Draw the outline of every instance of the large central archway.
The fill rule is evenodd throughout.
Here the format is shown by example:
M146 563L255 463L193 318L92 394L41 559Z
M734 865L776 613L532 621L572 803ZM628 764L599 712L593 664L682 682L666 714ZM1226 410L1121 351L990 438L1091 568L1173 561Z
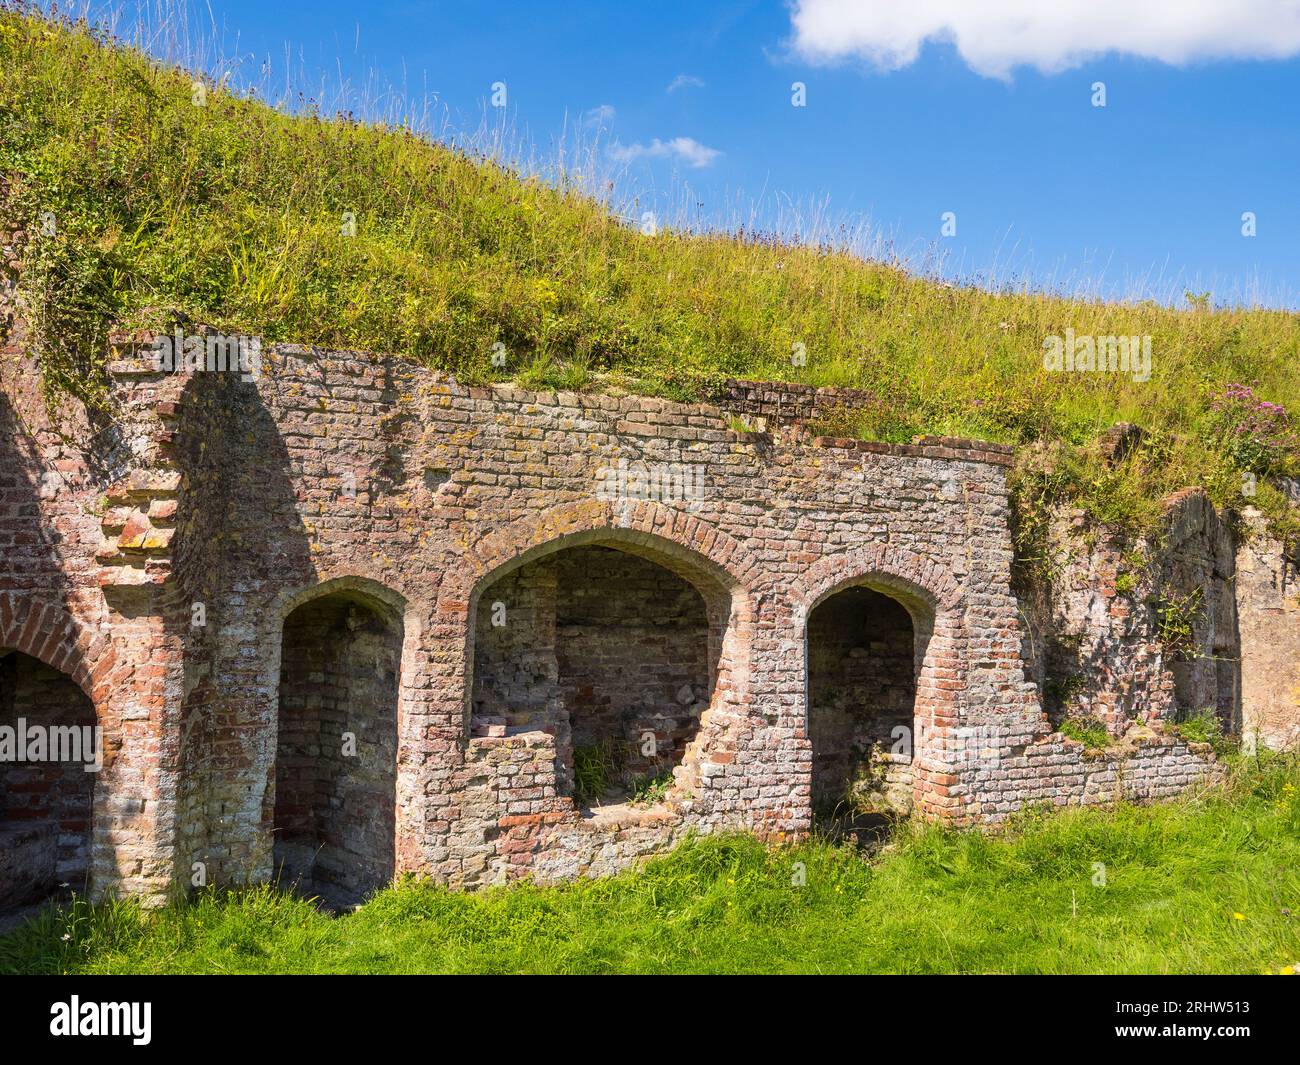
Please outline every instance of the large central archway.
M718 800L721 777L706 765L742 724L750 696L749 662L755 622L751 590L760 567L743 544L690 513L652 501L579 501L525 517L476 542L470 556L473 566L446 574L439 601L449 619L463 617L468 627L464 687L457 692L464 725L471 733L484 726L548 731L555 746L555 767L532 782L516 800L522 812L579 810L590 789L577 796L572 717L562 695L555 619L567 619L566 687L575 708L627 705L627 699L578 681L584 669L594 681L593 647L602 646L595 629L613 641L612 608L617 604L624 634L638 628L647 636L638 646L664 665L647 667L656 680L634 695L645 703L635 714L620 713L617 743L628 745L628 733L637 729L629 773L612 773L621 783L605 792L613 799L640 791L646 804L690 798L701 809ZM557 615L553 595L548 599L543 580L531 589L524 579L512 614L509 577L562 552L586 547L606 549L585 561L602 560L599 571L584 564L568 567L574 588L586 590ZM613 576L622 555L641 560L639 589ZM666 665L666 646L681 646L683 632L691 632L693 650L674 655L677 661ZM601 669L601 687L628 685L615 668ZM697 659L700 645L706 648L707 681ZM595 783L610 775L608 766L595 765ZM698 600L703 600L707 625L701 627ZM510 618L525 622L512 630Z
M661 798L674 783L673 770L683 762L714 694L730 598L700 575L684 572L616 543L575 543L523 564L489 583L478 597L474 642L472 712L477 723L551 732L556 744L555 791L582 808ZM715 609L695 582L703 582Z

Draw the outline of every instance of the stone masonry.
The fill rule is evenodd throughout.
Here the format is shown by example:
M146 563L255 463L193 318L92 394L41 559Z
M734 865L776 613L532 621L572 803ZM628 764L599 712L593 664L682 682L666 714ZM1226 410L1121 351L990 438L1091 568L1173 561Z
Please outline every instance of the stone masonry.
M613 872L690 834L739 829L786 840L813 828L814 792L843 790L852 753L888 747L889 781L917 814L959 825L994 824L1029 802L1082 803L1167 796L1218 774L1211 751L1163 732L1159 701L1139 691L1112 703L1137 726L1120 745L1095 753L1053 731L1023 649L1032 641L1011 583L1007 447L940 437L894 446L810 437L802 422L849 395L735 381L716 407L625 396L539 393L508 386L472 387L392 358L283 345L270 348L254 381L226 372L158 373L142 356L149 337L120 337L112 369L113 420L71 419L78 433L58 434L45 416L19 329L13 328L0 371L0 651L1 715L67 682L48 713L92 712L104 732L105 766L87 790L36 802L7 787L0 811L28 806L38 815L3 824L24 836L31 869L1 869L0 888L85 865L92 890L159 898L176 887L287 878L347 902L407 871L465 888L530 876L539 883ZM601 757L603 794L579 793ZM639 788L657 778L660 790L634 803Z

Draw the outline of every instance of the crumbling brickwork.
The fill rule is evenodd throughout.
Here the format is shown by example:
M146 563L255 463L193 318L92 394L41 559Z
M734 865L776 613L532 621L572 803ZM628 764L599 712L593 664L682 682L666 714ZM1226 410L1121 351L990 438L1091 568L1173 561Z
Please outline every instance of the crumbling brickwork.
M0 277L0 325L4 326L0 357L0 651L25 654L70 680L93 706L95 726L102 730L102 767L93 780L93 804L88 829L51 832L49 845L73 884L79 871L69 865L69 853L88 854L92 889L159 898L178 880L179 859L176 836L177 752L180 742L179 700L184 672L182 650L165 600L168 590L154 582L123 588L106 575L99 556L117 517L117 500L146 511L175 493L180 478L155 463L160 414L157 381L136 389L129 378L118 381L114 391L119 417L111 421L92 418L74 408L64 411L57 427L48 416L39 389L40 374L26 346L23 322L14 312L12 278ZM147 547L135 529L120 528L110 541L130 545L122 550L143 561L159 551L151 545L166 538L170 520L162 506L154 509L157 533Z
M1203 491L1188 488L1169 497L1159 531L1147 541L1132 546L1107 535L1093 541L1078 512L1058 513L1048 550L1058 571L1053 579L1040 585L1026 612L1030 620L1027 653L1030 674L1041 684L1049 717L1056 721L1070 715L1096 719L1118 738L1136 722L1177 721L1201 712L1219 716L1225 733L1240 731L1240 670L1242 644L1238 621L1241 588L1236 584L1236 540Z
M9 546L0 575L0 647L26 653L71 677L92 703L111 758L96 783L91 831L93 888L158 896L172 885L261 881L282 867L355 893L408 870L457 886L608 874L693 832L739 829L786 839L812 829L815 772L840 758L810 719L810 670L827 648L810 621L824 606L877 596L870 634L840 641L854 669L841 710L870 710L851 742L907 728L906 781L916 813L962 825L995 822L1028 801L1085 802L1166 794L1215 774L1210 752L1160 734L1095 758L1053 732L1021 654L1025 633L1012 585L1006 447L939 437L901 446L809 437L781 415L765 431L735 432L728 408L637 398L467 386L394 359L285 345L265 349L262 375L154 373L127 337L112 370L126 467L47 485L49 472L80 461L39 421L20 342L7 351L2 535ZM628 779L672 768L667 791L639 804L574 796L574 749L611 734L629 745ZM344 754L342 732L355 732L363 754Z
M1271 537L1260 514L1249 510L1245 516L1248 535L1237 549L1234 585L1240 637L1240 730L1247 743L1282 750L1300 749L1300 552L1295 544L1285 546ZM1293 501L1300 503L1300 482L1292 480L1286 486Z

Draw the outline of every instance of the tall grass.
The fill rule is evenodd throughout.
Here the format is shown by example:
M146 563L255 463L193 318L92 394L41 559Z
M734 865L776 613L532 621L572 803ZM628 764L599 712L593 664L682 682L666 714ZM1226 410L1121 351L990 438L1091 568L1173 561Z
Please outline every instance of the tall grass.
M24 973L489 972L894 972L1121 973L1278 972L1300 963L1300 775L1293 760L1240 764L1228 786L1168 805L1028 813L995 836L917 827L905 830L884 854L868 862L851 849L820 843L771 848L747 836L692 841L639 870L610 879L546 888L523 885L464 895L408 880L376 895L355 914L330 919L307 902L265 887L231 894L210 892L150 914L127 902L52 911L0 941L0 971Z
M619 387L689 400L706 396L728 375L869 388L890 414L883 426L864 421L852 431L896 440L931 431L1051 447L1052 496L1072 498L1100 520L1149 529L1165 492L1203 484L1221 506L1241 503L1242 468L1217 431L1213 398L1238 382L1293 410L1300 401L1300 316L1278 310L1219 308L1198 297L1190 310L949 284L904 269L880 235L834 220L825 205L789 206L773 231L757 231L737 206L735 233L717 232L684 201L676 222L642 231L637 198L617 198L597 145L567 144L543 164L488 119L467 139L452 132L435 104L418 103L389 85L340 86L336 93L382 121L329 112L323 101L220 58L219 36L174 19L131 19L135 43L7 1L0 9L0 217L28 234L19 251L24 302L49 393L103 405L105 340L109 327L201 322L266 338L386 351L478 381L508 377L538 387ZM1079 334L1153 337L1154 373L1143 383L1128 374L1050 373L1041 366L1045 336ZM1089 446L1097 433L1121 419L1146 428L1149 441L1119 469L1107 467ZM1300 458L1290 452L1267 473L1300 471ZM509 353L505 368L490 361L497 342Z

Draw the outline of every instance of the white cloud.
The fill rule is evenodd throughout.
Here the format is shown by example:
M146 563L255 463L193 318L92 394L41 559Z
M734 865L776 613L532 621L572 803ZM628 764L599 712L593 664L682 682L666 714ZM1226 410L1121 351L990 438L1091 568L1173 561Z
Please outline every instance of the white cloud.
M1120 53L1178 65L1209 59L1280 59L1300 54L1300 0L914 0L908 3L878 0L795 0L792 21L794 50L805 59L827 63L853 58L865 59L883 70L896 70L913 63L927 40L950 41L970 68L983 76L1006 78L1016 66L1028 65L1050 74L1077 66L1102 53Z
M680 89L687 88L704 88L705 82L700 78L691 74L679 73L667 87L667 92L672 93Z
M602 104L585 112L582 117L583 125L603 127L609 125L616 116L616 110L611 104Z
M667 141L656 138L648 144L637 143L626 145L616 142L609 147L611 157L620 162L629 162L644 158L678 158L692 168L702 168L710 166L723 154L719 151L706 146L689 137L677 137Z

